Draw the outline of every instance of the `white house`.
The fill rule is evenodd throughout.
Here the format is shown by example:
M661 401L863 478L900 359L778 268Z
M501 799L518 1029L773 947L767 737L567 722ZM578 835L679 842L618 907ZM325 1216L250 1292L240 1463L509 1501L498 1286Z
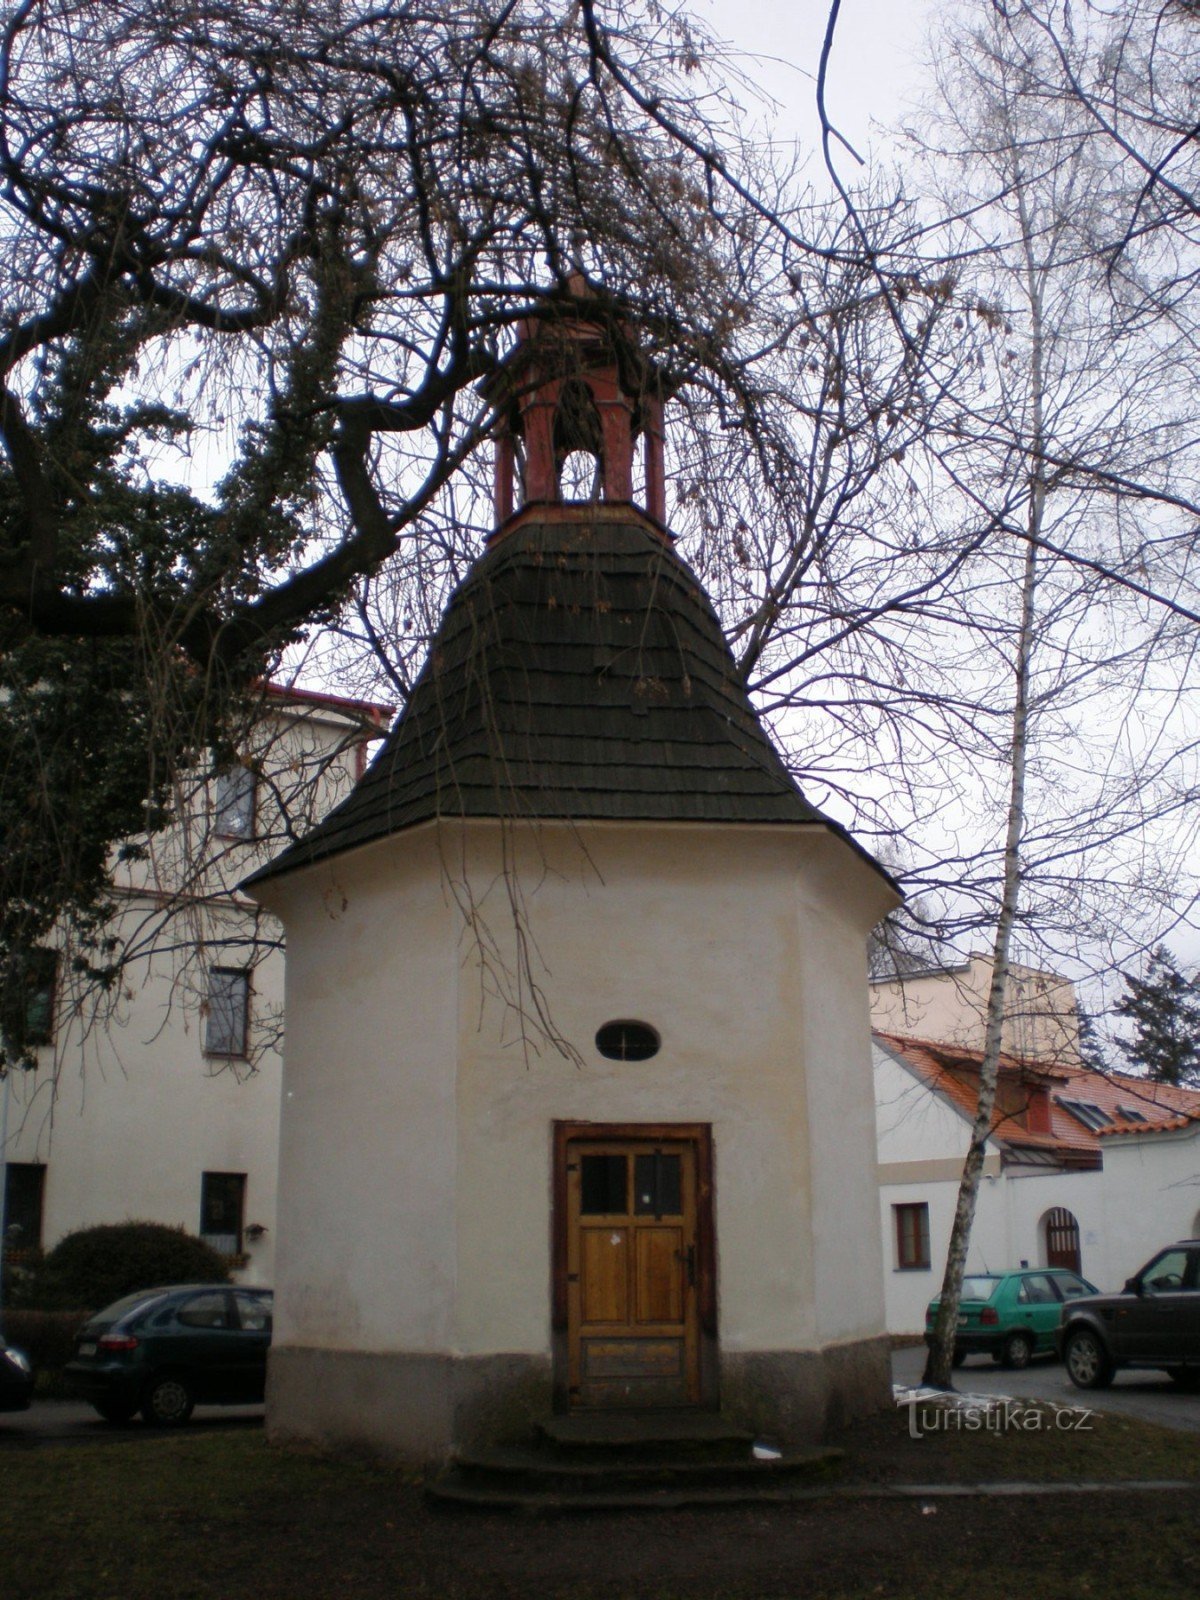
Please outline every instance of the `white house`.
M345 796L364 767L366 745L382 709L325 695L267 687L239 766L211 781L198 780L180 795L175 824L146 840L147 857L121 865L115 894L121 909L111 929L125 958L117 990L104 997L72 980L69 950L47 951L44 984L31 1000L43 1038L36 1071L10 1073L0 1091L8 1131L4 1190L6 1242L12 1252L53 1245L66 1231L135 1217L185 1226L241 1263L244 1276L269 1283L274 1266L283 967L280 931L274 920L235 888L237 881Z
M1163 1243L1200 1233L1200 1091L1177 1089L1124 1074L1098 1074L1079 1063L1074 993L1065 979L1021 969L1015 1016L1004 1035L1041 1042L1047 1053L1002 1055L996 1107L967 1262L968 1271L1002 1270L1027 1264L1071 1266L1103 1289L1116 1288ZM897 1335L922 1329L926 1305L939 1289L977 1094L988 971L985 958L976 958L943 978L945 992L936 995L937 975L919 976L920 1021L935 1021L950 1038L912 1037L880 1026L901 1019L894 992L907 980L891 980L883 1004L873 1005L879 1193L888 1329Z
M573 318L525 341L498 449L496 534L450 603L406 710L354 795L249 885L286 926L288 966L276 1317L267 1420L273 1437L372 1447L419 1460L443 1460L455 1445L515 1435L549 1412L707 1407L793 1440L886 1400L889 1380L877 1222L865 962L866 933L898 899L891 881L844 833L805 801L757 722L711 607L664 526L661 415L651 373L621 366L597 326ZM584 454L601 492L589 502L564 500L568 469ZM645 507L633 504L634 437L644 444ZM513 462L523 454L522 504L513 511Z

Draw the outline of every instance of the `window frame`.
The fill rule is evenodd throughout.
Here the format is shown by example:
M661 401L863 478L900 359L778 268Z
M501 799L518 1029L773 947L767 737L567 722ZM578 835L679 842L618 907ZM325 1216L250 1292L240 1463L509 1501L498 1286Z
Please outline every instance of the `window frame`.
M6 998L4 1029L15 1052L29 1052L53 1045L55 1037L60 975L60 952L53 947L36 945L28 949L23 970L18 980L20 987L15 987ZM37 1017L44 1012L44 1020L37 1022Z
M25 1162L8 1160L5 1164L3 1191L0 1195L0 1228L4 1229L6 1257L17 1260L26 1252L36 1252L41 1249L44 1229L46 1168L45 1162ZM14 1197L35 1221L33 1237L11 1240L7 1237L10 1226L22 1226L16 1218L10 1218ZM28 1178L26 1193L19 1195L13 1193Z
M227 1060L245 1060L248 1054L252 984L251 979L252 969L214 966L208 969L208 983L204 1024L203 1054L208 1057ZM241 984L240 1003L236 1011L230 1010L233 1025L230 1031L228 1048L215 1037L215 1017L225 1014L219 1009L216 982L219 978L239 979ZM240 1038L236 1037L240 1019Z
M1055 1096L1056 1102L1092 1132L1099 1132L1114 1125L1114 1118L1100 1106L1093 1102L1081 1100L1073 1097Z
M929 1204L924 1201L913 1201L893 1204L894 1233L897 1271L929 1271L931 1266L929 1219ZM915 1229L905 1225L910 1222L915 1223Z
M199 1236L220 1254L235 1257L243 1254L246 1207L247 1173L209 1169L201 1172L200 1223ZM236 1229L208 1227L212 1219L208 1211L213 1190L222 1184L228 1184L236 1189ZM217 1246L213 1240L234 1238L234 1249L229 1251ZM227 1189L226 1197L232 1191Z
M242 761L217 774L215 780L214 831L217 837L230 840L251 841L257 838L258 808L258 776L248 762ZM233 826L241 813L243 801L248 803L244 825Z

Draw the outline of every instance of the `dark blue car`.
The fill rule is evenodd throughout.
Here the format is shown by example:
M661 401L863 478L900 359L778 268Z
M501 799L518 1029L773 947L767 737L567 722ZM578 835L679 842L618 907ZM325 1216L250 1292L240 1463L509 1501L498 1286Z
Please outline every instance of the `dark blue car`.
M8 1345L0 1335L0 1412L12 1412L28 1409L31 1403L34 1385L30 1363L22 1352Z
M186 1423L196 1403L249 1404L264 1399L267 1354L272 1333L272 1293L269 1289L207 1284L195 1284L143 1290L125 1297L89 1319L77 1335L73 1357L64 1370L70 1386L110 1422L127 1422L138 1410L151 1425L170 1426Z

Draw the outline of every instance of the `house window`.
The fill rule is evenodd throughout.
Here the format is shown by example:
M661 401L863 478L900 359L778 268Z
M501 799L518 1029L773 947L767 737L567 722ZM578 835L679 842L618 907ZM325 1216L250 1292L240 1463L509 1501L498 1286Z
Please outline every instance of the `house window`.
M39 1250L42 1241L45 1164L8 1162L5 1169L3 1224L6 1254L10 1260L19 1258L21 1253Z
M233 1256L242 1254L246 1176L242 1173L204 1172L202 1178L200 1235L206 1242L222 1255Z
M609 1059L624 1061L642 1061L652 1058L660 1048L661 1041L656 1031L646 1023L630 1020L617 1020L605 1024L597 1032L595 1041L598 1052Z
M930 1266L929 1223L928 1205L922 1202L893 1205L897 1250L897 1269L902 1270L927 1270Z
M204 1049L207 1055L237 1058L245 1057L247 1051L250 983L248 970L242 969L214 968L210 969L204 1042Z
M36 947L29 950L24 961L24 969L16 975L13 987L7 994L3 1028L8 1043L16 1052L52 1043L57 985L58 953L52 950Z
M218 775L216 781L215 829L218 836L234 839L251 839L255 837L256 808L256 778L252 769L242 763Z
M1088 1128L1093 1131L1098 1131L1113 1124L1113 1118L1100 1107L1094 1103L1061 1096L1056 1096L1057 1102Z

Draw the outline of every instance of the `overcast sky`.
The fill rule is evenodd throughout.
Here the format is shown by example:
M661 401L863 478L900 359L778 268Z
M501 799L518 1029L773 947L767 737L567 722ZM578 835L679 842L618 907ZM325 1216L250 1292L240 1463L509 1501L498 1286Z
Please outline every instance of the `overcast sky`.
M921 101L929 75L927 34L934 21L943 18L959 3L969 11L983 0L842 0L828 75L826 98L828 113L836 128L865 156L872 148L880 157L888 153L885 129L899 126ZM811 152L810 174L820 186L819 126L815 106L816 78L829 7L825 0L688 0L693 13L736 50L744 76L758 84L779 103L774 126L775 135ZM1168 944L1187 965L1200 965L1200 929L1176 926L1167 937ZM838 168L851 181L856 169L850 158L838 153Z
M864 154L872 139L872 121L887 125L899 121L911 101L919 96L923 73L923 40L928 21L940 8L937 0L842 0L827 82L827 106L835 127ZM826 0L691 0L692 12L742 53L745 75L762 84L781 104L778 132L815 147L818 131L815 109L816 74L829 11Z

